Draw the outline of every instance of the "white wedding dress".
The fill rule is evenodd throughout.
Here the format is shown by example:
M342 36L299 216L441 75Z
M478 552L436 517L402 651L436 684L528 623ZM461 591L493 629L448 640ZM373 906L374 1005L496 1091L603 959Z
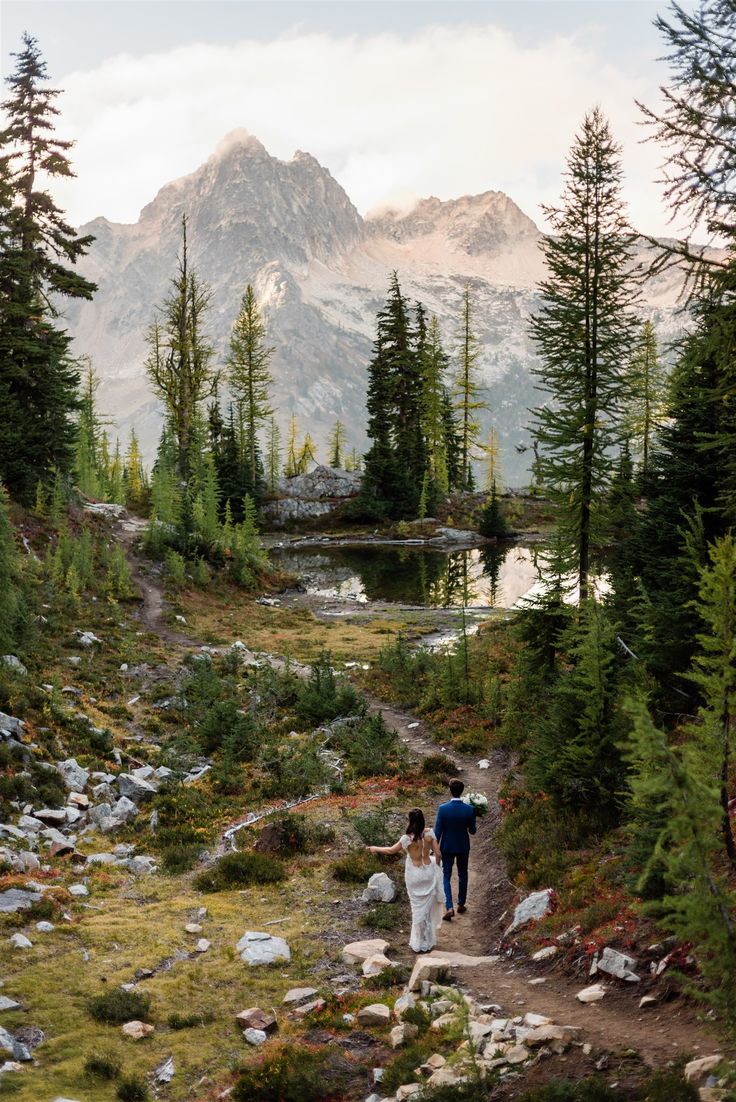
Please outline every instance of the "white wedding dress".
M400 840L402 848L407 852L405 870L405 881L412 912L412 925L409 946L415 952L423 952L432 949L436 943L437 931L441 924L444 907L443 874L433 855L426 856L422 846L423 864L415 864L407 850L413 839L408 835L403 835ZM426 828L423 839L431 841L435 836L431 828Z

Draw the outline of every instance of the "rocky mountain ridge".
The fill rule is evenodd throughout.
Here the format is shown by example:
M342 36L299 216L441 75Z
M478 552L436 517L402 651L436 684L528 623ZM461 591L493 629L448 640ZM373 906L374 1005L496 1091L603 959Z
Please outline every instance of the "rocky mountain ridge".
M92 303L73 303L67 314L77 353L90 355L102 380L99 395L101 409L113 418L123 439L134 424L149 460L154 456L161 416L144 376L145 333L170 286L180 245L182 216L187 214L190 263L214 291L208 329L221 360L246 282L253 283L267 322L279 419L285 429L292 411L322 446L337 416L347 425L350 446L365 447L365 386L376 312L382 305L390 273L397 269L406 294L439 316L448 352L454 348L463 288L470 284L476 305L476 325L482 344L481 370L488 388L486 428L492 423L500 434L506 478L513 484L525 480L526 462L514 448L527 440L528 407L536 400L529 370L535 357L525 329L543 270L537 225L506 195L496 190L448 201L424 198L410 212L386 211L363 219L337 181L309 153L297 152L290 161L277 160L253 135L237 130L193 173L164 186L142 211L138 223L121 225L99 217L81 229L97 238L80 269L100 286ZM671 276L650 289L647 311L661 330L670 331L678 284Z

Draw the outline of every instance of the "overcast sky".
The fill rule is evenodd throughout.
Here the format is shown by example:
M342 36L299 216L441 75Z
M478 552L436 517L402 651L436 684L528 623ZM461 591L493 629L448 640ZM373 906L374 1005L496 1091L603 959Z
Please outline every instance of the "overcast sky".
M77 225L101 214L115 221L132 221L162 185L202 164L229 130L244 127L259 138L272 154L288 160L298 148L314 154L337 178L361 212L431 194L445 199L495 188L507 192L531 217L542 223L540 204L557 201L566 151L586 109L598 103L610 117L614 133L623 146L627 197L635 225L651 233L672 232L656 181L661 153L645 144L635 98L653 104L669 70L658 58L663 48L651 20L666 6L642 0L516 0L512 2L401 0L348 0L257 3L241 0L1 0L0 33L3 72L7 74L24 29L37 37L55 86L62 88L58 134L77 141L72 160L78 177L57 187L56 195Z

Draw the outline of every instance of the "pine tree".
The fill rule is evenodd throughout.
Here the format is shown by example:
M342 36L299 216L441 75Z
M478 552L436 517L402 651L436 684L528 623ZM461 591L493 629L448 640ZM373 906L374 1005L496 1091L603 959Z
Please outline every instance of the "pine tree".
M0 359L0 402L4 411L0 427L0 474L10 492L30 500L39 478L48 481L54 468L66 473L73 467L78 371L69 354L70 337L54 324L56 298L90 299L96 287L71 268L87 250L93 238L77 236L48 191L41 190L40 181L73 176L67 153L73 144L54 136L54 117L60 113L54 102L59 92L46 86L47 72L35 39L26 34L12 74L7 79L10 95L2 105L7 123L0 133Z
M334 468L339 468L343 467L344 459L345 437L345 427L338 418L328 441L329 450L328 465Z
M485 489L502 489L503 485L502 473L500 461L500 450L497 431L492 426L489 431L488 441L482 450L485 458Z
M298 475L308 473L310 463L316 463L316 447L310 433L307 432L298 453L296 465Z
M178 274L172 281L172 291L159 310L160 317L153 322L147 334L149 352L145 367L154 392L163 403L177 447L177 460L180 476L184 481L188 480L193 459L193 438L201 404L215 392L218 376L212 365L213 350L204 333L204 324L212 293L189 268L186 219L182 217L182 248L178 262Z
M263 471L259 450L258 434L261 427L274 412L269 403L272 380L269 365L274 349L265 344L265 329L252 285L248 284L242 299L240 311L233 327L227 364L230 387L238 405L242 428L244 469L250 492L257 496L262 489Z
M280 431L275 418L271 416L268 429L266 451L266 477L268 490L272 493L278 489L278 484L281 467L281 456Z
M503 538L509 536L509 528L501 510L496 484L494 480L491 486L490 497L483 511L478 529L480 534L487 538Z
M662 424L666 402L667 388L667 371L659 359L656 334L651 322L645 321L626 372L626 408L623 423L624 430L630 441L634 455L640 459L642 471L646 472L649 467L652 448L656 435Z
M106 479L107 473L102 467L100 451L102 435L102 423L97 412L95 395L99 382L90 360L86 359L77 424L74 471L78 488L83 494L94 499L100 499L106 497Z
M447 469L448 487L450 491L462 488L462 465L460 436L450 391L444 388L442 405L443 411L442 417Z
M420 304L417 311L416 326L412 325L408 307L399 284L398 276L395 271L391 277L386 304L378 316L383 364L388 376L391 400L391 441L395 462L395 489L392 501L393 515L400 517L414 515L420 492L426 464L426 458L421 420L422 406L422 363L425 334L424 313Z
M611 136L607 121L597 108L587 115L568 157L563 206L546 210L554 233L544 239L543 250L549 275L541 284L542 306L531 322L531 331L540 353L539 387L548 397L547 402L535 410L534 434L541 447L540 470L544 485L557 506L565 564L577 577L581 604L588 598L592 556L600 543L600 507L610 478L609 450L618 438L620 417L621 364L627 360L632 344L636 296L635 275L632 271L632 234L626 223L620 192L622 176L618 149Z
M122 504L125 500L124 467L119 438L116 438L115 447L112 458L109 471L109 498L111 502Z
M460 489L473 491L475 484L472 463L480 429L478 418L479 411L488 409L488 404L480 399L482 388L478 379L479 340L474 330L474 306L471 298L470 287L466 285L462 302L462 319L459 338L458 363L454 386L455 409L459 412L460 460Z

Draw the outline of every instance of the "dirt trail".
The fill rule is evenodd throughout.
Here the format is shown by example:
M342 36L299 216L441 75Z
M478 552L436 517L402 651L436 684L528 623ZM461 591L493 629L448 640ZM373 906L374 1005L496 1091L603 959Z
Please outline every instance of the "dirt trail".
M534 1011L581 1030L581 1039L593 1045L592 1062L600 1050L635 1049L651 1066L661 1067L679 1055L723 1051L722 1042L697 1016L694 1008L682 1000L659 1004L640 1011L637 1005L642 992L612 981L605 999L595 1004L583 1005L576 1000L575 993L592 981L584 974L572 977L522 961L503 959L464 974L461 982L477 997L498 1004L506 1014ZM368 695L370 711L380 714L388 725L396 729L412 755L418 757L445 751L455 760L468 790L483 791L489 798L492 810L480 822L471 854L467 913L441 925L437 948L474 955L493 955L503 929L499 921L512 901L516 889L507 876L504 859L492 837L499 820L498 795L508 763L506 756L496 750L489 755L490 768L480 769L477 760L435 743L427 726L414 715ZM119 537L142 595L142 605L136 615L145 628L177 647L200 648L201 642L168 627L162 620L165 603L161 583L136 554L136 543L142 534L146 523L130 516L118 527ZM408 949L398 955L409 961L413 956ZM436 808L425 808L429 823ZM284 660L271 655L275 667Z

